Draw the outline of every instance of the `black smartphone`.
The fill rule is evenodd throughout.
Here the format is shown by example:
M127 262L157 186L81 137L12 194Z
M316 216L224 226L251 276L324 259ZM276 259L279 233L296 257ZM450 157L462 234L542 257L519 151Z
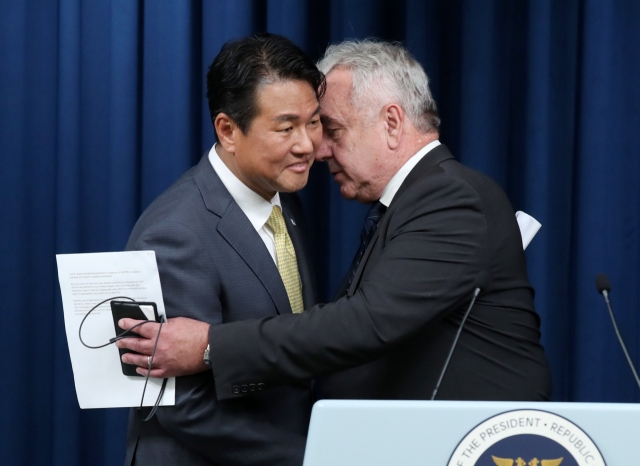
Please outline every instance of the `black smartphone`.
M140 302L118 301L110 301L116 336L119 336L126 331L118 326L118 321L123 318L129 318L137 320L146 320L160 322L160 319L157 310L156 304L152 302ZM123 349L119 348L120 360L123 374L129 376L142 376L136 372L137 365L123 363L121 358L123 354L130 353L136 353L128 349ZM131 332L124 337L141 338L138 334Z

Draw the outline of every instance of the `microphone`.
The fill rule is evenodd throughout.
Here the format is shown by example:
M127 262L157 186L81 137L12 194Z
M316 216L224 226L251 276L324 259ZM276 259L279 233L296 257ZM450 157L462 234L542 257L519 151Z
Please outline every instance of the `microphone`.
M599 293L605 297L605 300L608 300L608 293L611 289L610 282L608 278L605 274L600 274L596 276L595 281L596 287Z
M640 380L621 336L613 314L608 296L611 289L610 283L608 277L604 274L600 274L596 276L595 282L598 292L603 295L612 321L615 332L634 376L639 388L640 386Z
M471 309L475 302L480 292L488 286L489 276L486 271L481 271L476 278L474 285L473 297L464 315L452 345L449 352L443 368L433 392L430 400L435 400L438 391L449 364L451 358L463 328Z

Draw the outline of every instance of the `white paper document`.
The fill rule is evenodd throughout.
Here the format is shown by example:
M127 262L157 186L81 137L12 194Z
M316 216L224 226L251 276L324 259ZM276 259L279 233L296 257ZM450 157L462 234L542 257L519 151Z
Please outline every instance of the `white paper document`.
M155 302L159 315L165 315L165 310L156 259L154 251L132 251L128 252L73 254L61 254L56 256L63 304L65 325L77 396L81 408L107 408L140 406L145 377L126 376L122 372L118 348L114 344L98 349L86 348L79 340L80 323L90 309L103 300L115 297L128 297L140 302ZM98 346L107 342L116 335L110 304L106 302L93 311L85 321L82 330L82 337L85 343L91 346ZM150 378L145 395L144 406L154 406L161 387L162 379ZM162 407L175 404L175 379L169 378L161 403Z
M527 250L526 249L531 241L535 236L542 226L536 219L522 211L517 211L515 215L519 226L522 238L523 244L523 249Z

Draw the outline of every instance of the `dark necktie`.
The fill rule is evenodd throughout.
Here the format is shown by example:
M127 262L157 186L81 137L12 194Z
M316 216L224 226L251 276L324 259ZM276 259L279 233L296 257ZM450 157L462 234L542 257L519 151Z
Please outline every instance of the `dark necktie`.
M363 228L361 232L361 239L360 246L356 255L346 276L347 277L347 282L345 290L350 287L365 252L377 228L379 222L386 210L386 207L382 203L378 201L371 207L366 216Z

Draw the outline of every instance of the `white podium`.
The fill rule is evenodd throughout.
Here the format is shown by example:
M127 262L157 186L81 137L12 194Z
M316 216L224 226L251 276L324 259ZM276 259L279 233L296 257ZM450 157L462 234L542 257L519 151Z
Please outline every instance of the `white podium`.
M314 405L303 466L451 466L555 466L640 465L640 404L494 402L339 400L321 400Z

